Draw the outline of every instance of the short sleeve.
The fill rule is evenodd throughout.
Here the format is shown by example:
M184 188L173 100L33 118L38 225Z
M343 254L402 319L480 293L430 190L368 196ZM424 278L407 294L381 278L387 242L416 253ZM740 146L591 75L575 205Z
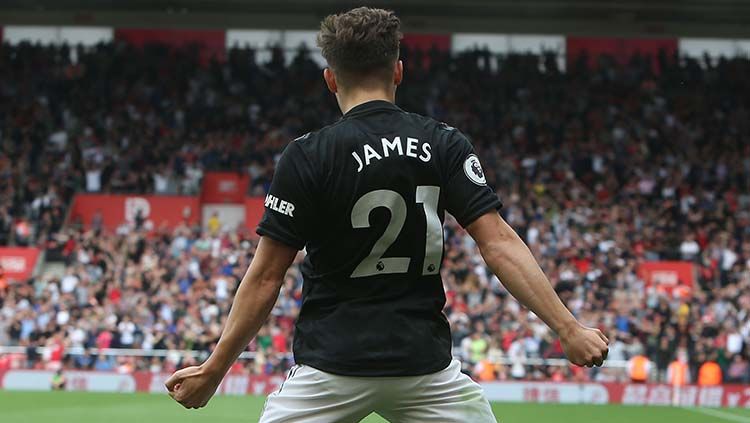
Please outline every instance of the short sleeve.
M502 204L497 195L487 184L484 172L479 159L468 139L457 130L452 129L452 134L448 140L444 158L445 186L445 191L446 210L455 217L461 226L465 227L481 216L492 210L498 210L502 208Z
M276 167L269 191L264 201L265 211L256 231L260 236L266 236L301 250L309 240L309 230L313 227L315 182L312 165L298 143L302 141L294 141L288 145L282 154Z

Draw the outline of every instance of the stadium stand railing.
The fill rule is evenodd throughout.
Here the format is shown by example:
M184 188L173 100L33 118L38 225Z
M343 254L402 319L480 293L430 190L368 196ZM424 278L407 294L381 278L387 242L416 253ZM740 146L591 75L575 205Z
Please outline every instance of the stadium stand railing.
M112 348L101 349L95 348L71 347L65 349L65 354L73 356L88 355L92 354L119 357L165 357L178 355L181 356L191 356L200 359L205 359L208 355L208 351L184 350L155 350ZM514 359L503 357L493 360L494 364L507 365L520 364L530 366L542 366L565 367L572 365L567 359L550 359L529 357L520 359ZM26 354L28 350L26 347L18 346L0 346L0 354ZM627 367L627 361L623 360L607 360L603 367L615 368L622 369ZM254 359L258 353L250 351L245 351L240 354L239 359ZM35 353L42 355L47 351L48 347L35 347ZM290 353L275 353L280 357L290 359L294 356Z

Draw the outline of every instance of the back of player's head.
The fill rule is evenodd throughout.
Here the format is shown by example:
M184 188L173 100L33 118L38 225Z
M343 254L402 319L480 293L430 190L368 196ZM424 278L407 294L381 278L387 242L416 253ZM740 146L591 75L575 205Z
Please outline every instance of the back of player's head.
M338 84L345 87L354 87L362 85L383 84L392 83L394 66L398 59L401 35L399 18L391 11L365 7L359 7L344 13L329 15L322 22L317 38L318 45L322 50L322 54L335 74Z

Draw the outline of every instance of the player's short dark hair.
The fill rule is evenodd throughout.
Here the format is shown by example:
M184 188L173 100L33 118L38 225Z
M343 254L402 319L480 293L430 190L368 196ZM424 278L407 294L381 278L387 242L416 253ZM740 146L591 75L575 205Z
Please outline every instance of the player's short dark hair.
M393 11L366 7L359 7L344 13L328 15L321 23L320 30L317 36L317 44L322 50L322 54L336 74L338 83L346 86L357 85L372 82L389 82L393 76L393 67L399 56L399 46L402 35L400 28L400 21Z

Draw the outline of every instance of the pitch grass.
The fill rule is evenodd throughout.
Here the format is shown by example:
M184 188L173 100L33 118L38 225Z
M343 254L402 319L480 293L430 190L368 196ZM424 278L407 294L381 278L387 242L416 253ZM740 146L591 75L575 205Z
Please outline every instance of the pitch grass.
M257 422L265 398L254 396L219 396L214 398L206 408L199 410L185 410L171 400L167 395L147 394L111 394L68 392L16 392L0 391L0 422L5 423L186 423L199 422L212 423ZM729 422L750 423L750 409L686 409L665 407L530 404L512 403L494 403L493 408L499 422L506 423L717 423ZM376 423L385 421L374 414L362 421L368 423Z

